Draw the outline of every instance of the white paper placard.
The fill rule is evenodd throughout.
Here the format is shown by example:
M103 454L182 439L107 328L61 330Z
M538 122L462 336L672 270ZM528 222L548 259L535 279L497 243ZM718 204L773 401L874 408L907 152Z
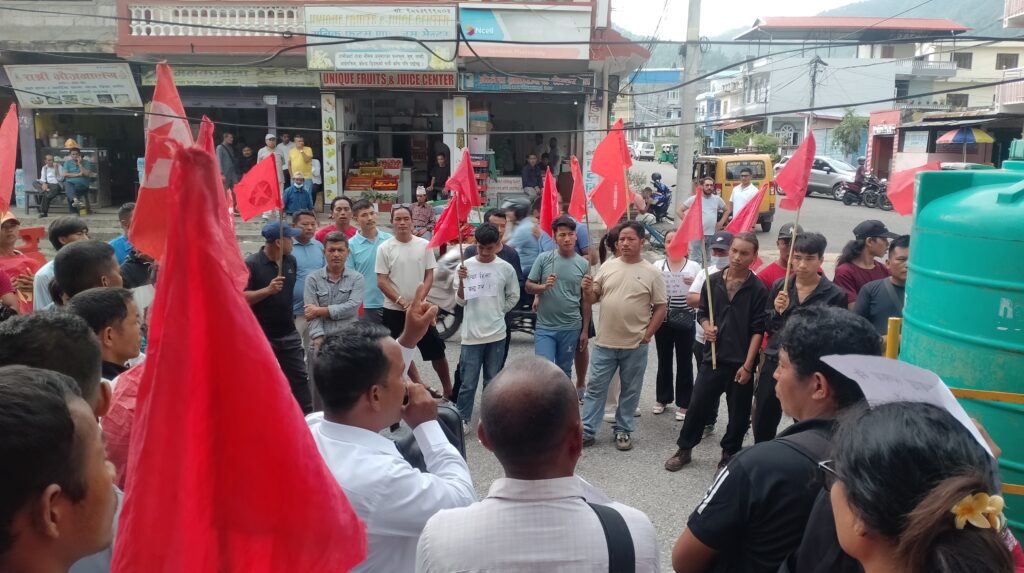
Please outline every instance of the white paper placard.
M463 283L463 287L465 300L469 300L482 297L490 297L498 295L497 282L497 277L494 271L485 270L470 272Z
M666 291L668 297L684 296L688 294L690 285L686 284L684 275L680 273L675 273L667 271L663 271L664 280L666 285Z

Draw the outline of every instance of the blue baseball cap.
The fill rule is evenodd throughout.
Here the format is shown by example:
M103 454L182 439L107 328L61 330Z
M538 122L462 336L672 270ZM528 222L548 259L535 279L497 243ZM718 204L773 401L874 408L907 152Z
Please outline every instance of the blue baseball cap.
M294 238L301 235L303 231L277 221L273 221L264 225L261 232L262 236L268 241L272 241L277 239L282 236L282 226L283 228L283 236Z

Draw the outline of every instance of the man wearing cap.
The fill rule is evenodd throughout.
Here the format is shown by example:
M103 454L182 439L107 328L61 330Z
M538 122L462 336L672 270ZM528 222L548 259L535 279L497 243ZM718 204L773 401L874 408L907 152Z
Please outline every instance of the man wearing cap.
M283 193L284 187L284 172L286 169L286 160L283 152L278 148L276 135L272 133L267 133L265 137L265 146L257 152L258 162L263 160L272 153L276 155L277 173L279 188Z
M885 264L877 260L888 252L888 241L899 236L889 230L880 220L865 220L853 229L854 239L845 245L837 261L833 282L847 292L849 308L852 310L860 290L865 284L890 276Z
M312 410L310 389L308 385L302 341L293 321L293 297L297 275L297 262L291 253L294 239L302 234L301 230L290 227L279 220L265 224L261 232L266 244L258 251L245 259L249 272L249 280L243 293L269 342L296 400L304 413L309 414Z
M411 205L413 228L413 235L427 239L431 238L436 220L436 215L433 206L427 203L427 192L424 186L419 186L416 190L416 202Z
M704 254L703 249L709 247L714 234L725 226L731 211L725 201L715 193L715 183L712 177L706 177L701 181L702 201L702 219L704 239L704 246L698 241L691 242L689 252L689 258L699 263L703 261ZM692 196L685 200L677 211L681 222L686 213L692 206L696 197Z
M758 278L764 283L767 289L771 290L776 280L783 278L786 272L791 246L794 223L786 223L780 228L777 239L776 245L779 251L779 256L776 261L761 268L757 273ZM802 234L805 230L797 224L796 229L796 234Z
M69 212L74 213L83 205L81 199L86 197L94 173L91 168L92 166L82 158L80 150L77 147L70 149L68 159L64 161L63 170L65 177L65 187L66 195L69 205Z
M15 249L19 236L20 222L11 211L0 213L0 272L6 274L22 301L29 301L22 304L22 311L30 311L33 292L33 278L35 273L41 265L37 260L28 257L20 251Z

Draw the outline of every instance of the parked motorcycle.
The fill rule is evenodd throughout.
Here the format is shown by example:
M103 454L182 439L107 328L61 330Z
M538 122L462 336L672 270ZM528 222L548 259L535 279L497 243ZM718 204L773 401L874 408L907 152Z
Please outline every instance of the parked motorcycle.
M843 182L841 185L841 198L845 206L849 206L855 204L863 204L862 187L860 187L851 182Z
M878 208L884 211L893 211L893 206L887 194L887 182L884 178L881 182L881 187L879 191L878 204Z
M872 208L878 207L881 184L878 179L869 175L865 177L862 187L863 202L865 206Z
M672 192L670 188L661 181L661 175L658 173L653 173L651 183L653 187L653 191L648 209L648 213L654 215L658 224L664 219L674 220L670 215L672 199Z

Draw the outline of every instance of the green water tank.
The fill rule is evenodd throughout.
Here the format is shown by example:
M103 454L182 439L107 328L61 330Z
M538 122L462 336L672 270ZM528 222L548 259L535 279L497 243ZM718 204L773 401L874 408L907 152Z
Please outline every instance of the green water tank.
M912 234L900 359L937 372L951 388L969 414L981 422L1004 453L999 461L1009 520L1019 539L1024 533L1024 162L1007 162L1001 170L927 172L921 173Z

